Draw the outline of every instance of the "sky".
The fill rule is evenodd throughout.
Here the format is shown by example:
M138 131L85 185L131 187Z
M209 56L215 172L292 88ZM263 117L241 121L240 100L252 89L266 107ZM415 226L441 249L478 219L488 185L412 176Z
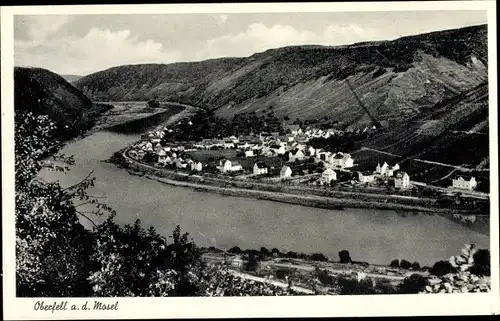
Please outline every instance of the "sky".
M263 13L199 14L123 15L19 15L14 17L14 59L17 66L41 67L63 75L85 75L119 65L145 63L166 63L194 61L223 57L244 57L270 49L292 45L311 44L332 46L350 44L363 41L390 40L404 36L487 23L486 11L408 11L404 12L347 12L313 13Z

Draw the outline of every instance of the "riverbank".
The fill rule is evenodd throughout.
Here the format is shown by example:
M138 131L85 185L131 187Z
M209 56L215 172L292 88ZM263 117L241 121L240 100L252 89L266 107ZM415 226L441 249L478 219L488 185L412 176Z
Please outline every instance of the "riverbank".
M187 174L156 167L135 160L127 156L128 147L114 154L109 161L119 166L127 169L130 174L134 175L143 176L167 185L191 188L197 190L231 196L247 197L312 207L341 210L345 207L352 208L364 208L418 213L430 215L437 213L450 217L458 212L443 208L432 207L433 199L425 199L407 198L396 195L384 195L336 191L327 191L310 188L303 188L295 186L288 186L277 184L269 184L216 178Z

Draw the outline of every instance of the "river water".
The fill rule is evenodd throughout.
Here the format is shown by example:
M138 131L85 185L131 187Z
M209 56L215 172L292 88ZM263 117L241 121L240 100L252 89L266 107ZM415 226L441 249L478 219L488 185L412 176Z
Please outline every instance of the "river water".
M474 243L483 248L489 248L489 237L478 233L441 216L413 215L402 217L391 211L367 209L347 209L340 211L312 208L275 202L201 192L186 188L168 186L146 178L131 175L125 170L105 162L114 152L140 139L139 135L128 135L102 131L64 146L62 153L74 155L76 164L68 174L42 170L41 177L49 181L58 180L65 186L79 182L93 170L96 181L95 187L89 190L89 194L104 197L103 201L117 211L116 220L122 224L130 223L139 218L145 227L154 226L161 235L170 236L177 223L183 232L189 232L197 244L222 248L229 248L236 245L243 249L248 248L258 249L263 246L269 249L275 247L281 250L310 253L319 251L334 260L338 259L338 252L345 249L349 251L353 260L387 265L393 259L417 261L422 265L430 265L437 261L458 254L465 243Z

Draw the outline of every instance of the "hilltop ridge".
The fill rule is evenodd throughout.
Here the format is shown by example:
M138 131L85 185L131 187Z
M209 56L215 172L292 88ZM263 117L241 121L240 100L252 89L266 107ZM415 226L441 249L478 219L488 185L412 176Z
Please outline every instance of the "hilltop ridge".
M152 99L185 103L211 110L221 116L230 117L244 111L260 111L272 106L278 116L294 119L315 119L326 116L342 122L363 124L369 121L354 99L343 79L349 79L365 104L373 110L374 115L393 120L418 113L422 109L471 89L487 79L487 25L475 26L405 37L390 41L368 42L335 47L315 46L296 46L272 49L243 58L224 58L195 62L118 66L86 76L75 82L75 86L93 100L106 101L142 101Z

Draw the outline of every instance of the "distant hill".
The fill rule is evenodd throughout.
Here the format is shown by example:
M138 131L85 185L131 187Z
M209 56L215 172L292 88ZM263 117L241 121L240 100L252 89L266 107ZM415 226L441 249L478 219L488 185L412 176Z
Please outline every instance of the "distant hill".
M439 102L452 98L477 86L487 79L487 25L480 25L401 38L393 41L369 42L337 47L311 46L295 46L269 50L244 58L226 58L186 63L130 65L116 67L86 76L76 81L75 86L92 99L100 101L142 101L154 98L167 101L180 102L215 111L217 115L230 117L243 111L260 111L272 106L278 117L286 115L292 119L318 119L325 116L345 123L362 125L369 123L366 113L359 107L343 79L348 79L364 103L378 119L395 123L417 114Z
M45 69L37 68L31 68L15 67L14 74L15 110L28 110L36 114L45 114L50 116L58 125L62 138L68 138L79 134L93 125L96 118L100 113L110 108L110 106L99 104L95 104L87 97L76 88L70 84L62 77Z
M76 75L61 75L67 82L71 83L76 81L83 77L84 76Z

